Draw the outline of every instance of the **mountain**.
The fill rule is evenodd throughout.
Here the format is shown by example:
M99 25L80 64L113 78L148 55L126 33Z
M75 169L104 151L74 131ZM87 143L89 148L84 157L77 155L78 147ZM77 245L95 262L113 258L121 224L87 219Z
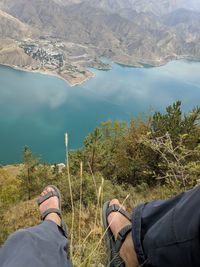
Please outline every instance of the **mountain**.
M138 12L145 12L152 13L158 16L162 16L163 14L167 14L176 10L176 9L180 9L183 8L188 10L199 11L200 11L200 1L198 0L152 0L137 0L135 1L134 2L134 10L136 10Z
M89 5L96 8L100 8L109 11L113 13L117 13L120 10L125 8L132 9L134 8L133 3L135 1L131 0L90 0L86 1Z
M6 0L2 8L3 9L14 17L15 17L25 23L32 26L32 27L41 29L44 25L46 30L47 30L52 27L53 28L55 24L58 24L58 27L61 26L59 22L62 22L63 20L64 13L62 7L59 5L50 0L33 0L35 1L27 0L17 0L19 1L11 0Z
M90 66L102 69L109 69L109 66L104 64L99 60L102 56L110 58L116 62L129 65L140 66L144 63L155 65L161 65L173 59L184 58L200 59L200 12L198 12L199 2L195 0L191 0L190 3L185 0L106 0L3 0L0 3L0 28L1 32L0 43L3 43L5 38L11 38L16 47L18 57L19 65L23 64L30 69L33 63L37 63L38 68L49 69L57 73L63 77L69 77L69 72L72 78L77 75L83 78L87 73L87 78L90 76L84 66ZM3 60L4 64L9 57L8 50ZM28 58L31 58L30 62L26 64ZM25 57L21 56L23 52ZM0 61L3 57L1 54Z
M183 24L186 27L190 26L191 28L192 26L192 30L197 30L197 32L200 28L200 13L195 11L191 11L184 9L178 9L162 17L164 23L168 26L172 26L170 27L181 25L179 24Z
M113 13L117 13L121 11L121 9L129 9L134 10L140 13L143 12L147 13L146 12L155 14L159 16L165 14L169 13L177 9L183 8L186 9L196 11L200 11L200 1L198 0L189 0L191 1L185 0L76 0L57 0L57 3L61 3L66 5L78 3L86 3L96 8L100 8L109 11Z
M64 6L68 6L81 3L82 2L84 1L82 0L53 0L56 4Z
M24 23L31 26L31 27L39 30L41 36L50 37L60 38L68 41L80 43L89 43L96 46L100 44L107 46L114 41L115 37L114 37L112 32L106 27L102 24L104 14L101 10L95 9L92 7L82 4L78 5L74 5L70 7L64 8L51 0L24 0L26 1L21 0L17 1L10 1L9 4L7 3L6 11Z
M0 10L0 63L3 64L7 64L9 65L22 67L28 65L35 65L35 64L34 60L25 54L22 48L21 48L17 45L16 41L20 40L23 38L32 37L32 28L27 25L21 22L21 21L14 17Z
M196 55L200 55L200 42L199 44L200 36L199 32L200 28L200 13L183 9L179 9L163 17L163 21L167 27L171 27L175 30L176 34L176 39L178 44L182 44L181 46L177 47L178 53L184 55L193 55L194 59ZM199 58L198 56L196 57Z
M1 39L4 38L17 38L21 39L23 37L32 35L31 34L31 30L29 26L22 23L21 21L7 13L0 10L0 33Z

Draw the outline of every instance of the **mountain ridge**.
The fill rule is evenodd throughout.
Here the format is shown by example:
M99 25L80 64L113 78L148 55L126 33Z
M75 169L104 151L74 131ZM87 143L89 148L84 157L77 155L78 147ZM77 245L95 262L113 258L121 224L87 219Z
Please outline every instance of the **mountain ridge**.
M173 0L161 0L155 7L155 0L150 0L147 5L145 0L127 0L111 0L107 1L85 0L37 0L33 1L29 0L3 0L0 4L1 11L0 16L0 28L2 32L0 40L1 44L5 38L11 38L22 53L24 48L27 60L27 55L37 61L37 69L43 68L58 73L67 80L73 81L73 76L80 78L80 82L92 76L85 67L90 66L102 69L108 69L111 67L100 62L100 57L107 57L118 63L134 66L142 66L143 63L154 65L162 65L170 60L182 58L200 59L200 13L196 11L188 9L182 9L186 4L186 0L171 1ZM162 16L156 15L156 12L150 12L152 6L158 10ZM31 70L31 65L27 62L23 60L24 66ZM140 9L144 4L146 8L142 11L137 8L140 2ZM166 9L163 14L162 9L166 4ZM195 0L191 3L196 4Z

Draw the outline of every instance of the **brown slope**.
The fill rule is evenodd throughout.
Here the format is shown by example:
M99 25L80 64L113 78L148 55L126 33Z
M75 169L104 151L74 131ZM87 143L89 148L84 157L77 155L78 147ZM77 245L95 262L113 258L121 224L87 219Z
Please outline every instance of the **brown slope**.
M19 47L18 46L18 45L14 40L10 39L0 39L0 64L5 64L5 65L22 67L27 66L31 66L33 67L38 65L38 63L33 59L24 53L24 50Z
M88 0L87 3L91 6L96 7L94 8L99 8L115 13L116 11L116 13L120 10L126 8L132 9L133 7L133 5L132 0Z
M16 18L15 18L9 14L0 10L0 39L5 38L9 38L20 39L26 36L28 36L27 37L31 35L31 31L29 27L28 26L24 24Z
M131 18L127 19L104 9L91 7L88 3L83 3L64 7L52 0L8 0L9 5L8 9L11 14L31 26L40 30L40 35L59 38L67 42L71 42L81 44L88 46L96 51L98 56L106 50L105 54L116 58L120 57L123 61L123 57L129 58L133 62L138 61L163 63L167 59L172 59L177 57L188 56L200 58L199 45L200 35L198 25L195 18L191 25L188 21L177 25L169 25L163 20L152 13L140 13L134 12L130 14ZM176 3L171 0L164 0L171 4ZM161 0L157 6L161 5L165 1ZM154 0L150 0L149 3L155 3ZM141 0L141 4L146 2ZM186 18L186 13L182 16Z
M56 37L71 42L88 44L96 46L103 46L107 47L111 44L116 44L119 42L112 32L105 25L103 21L104 15L103 11L99 10L83 4L73 6L64 8L57 4L51 0L18 0L20 1L9 0L9 4L6 8L10 14L15 17L31 26L40 30L40 35L48 37Z
M131 0L134 1L134 9L139 12L150 12L156 15L161 16L164 14L167 14L177 9L183 8L191 10L199 10L200 12L200 4L199 0L154 0Z

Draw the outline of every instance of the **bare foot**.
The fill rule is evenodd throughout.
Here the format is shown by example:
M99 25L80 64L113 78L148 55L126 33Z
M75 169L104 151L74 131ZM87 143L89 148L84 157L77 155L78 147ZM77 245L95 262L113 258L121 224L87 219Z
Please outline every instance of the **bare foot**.
M46 200L41 204L40 203L39 210L42 215L47 209L54 208L59 209L59 200L57 196L53 196ZM51 213L46 216L45 220L50 220L54 222L58 225L60 226L61 224L61 220L57 213ZM53 191L55 190L51 187L47 187L41 194L40 197L41 197L45 196L48 192Z
M120 250L120 256L124 261L127 267L136 267L138 266L138 262L133 242L131 233L129 233L126 238ZM131 224L129 220L119 212L112 212L108 217L108 222L110 226L110 228L116 240L118 232L125 226ZM126 208L122 207L117 199L113 199L110 203L110 205L116 204L124 209Z

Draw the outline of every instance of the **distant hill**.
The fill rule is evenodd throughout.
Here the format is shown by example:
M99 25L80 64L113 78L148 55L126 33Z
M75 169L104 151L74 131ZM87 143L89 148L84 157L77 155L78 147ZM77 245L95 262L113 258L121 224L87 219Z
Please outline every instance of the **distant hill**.
M200 28L200 13L196 11L191 11L184 9L176 9L176 10L170 13L163 16L162 21L168 26L175 27L178 25L182 24L186 27L189 26L193 28L193 30L194 30L198 31Z
M39 40L47 40L51 42L58 40L63 43L62 50L58 49L57 53L62 53L64 59L67 64L75 64L79 69L79 66L101 66L98 61L101 56L112 58L115 62L137 66L143 63L158 65L163 64L169 60L181 58L191 58L200 59L200 11L200 5L199 1L193 0L189 2L185 0L109 0L6 0L2 0L0 4L1 11L0 15L1 43L4 38L10 37L14 40L20 39L22 41L31 37L32 43L37 44Z
M134 1L133 8L138 12L150 12L158 16L160 16L164 14L167 14L177 9L183 8L186 9L191 10L200 11L200 1L198 0L132 0L133 3Z
M27 25L26 25L16 18L7 13L0 10L0 33L1 39L4 38L23 38L23 37L31 35L31 30L29 26Z
M122 9L126 8L130 9L134 9L134 1L132 0L88 0L84 1L86 2L90 5L97 8L101 8L111 12L114 13L120 11Z
M97 8L101 8L111 12L120 12L122 8L123 9L128 9L135 10L138 12L150 12L159 16L165 14L169 13L177 9L183 8L186 9L195 11L199 10L200 12L200 1L198 0L55 0L53 1L59 4L61 4L68 5L80 3L86 3L92 6Z

